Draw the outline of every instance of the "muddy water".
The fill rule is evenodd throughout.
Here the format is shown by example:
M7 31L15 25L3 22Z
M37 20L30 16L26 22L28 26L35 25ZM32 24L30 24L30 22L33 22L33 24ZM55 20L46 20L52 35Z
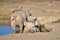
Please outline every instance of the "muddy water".
M0 26L0 36L9 35L7 34L12 34L13 30L11 27L12 26ZM18 28L15 29L18 30Z

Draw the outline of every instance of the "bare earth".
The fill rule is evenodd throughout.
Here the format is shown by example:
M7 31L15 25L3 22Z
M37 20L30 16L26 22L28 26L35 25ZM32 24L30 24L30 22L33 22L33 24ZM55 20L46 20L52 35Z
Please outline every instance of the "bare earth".
M29 33L17 34L11 34L6 36L2 36L1 35L0 40L60 40L60 30L59 32L60 28L60 23L56 23L51 25L52 26L53 25L55 27L54 30L48 33L49 32L45 32L35 33ZM49 25L49 27L50 27L50 26Z
M31 1L28 1L28 2L22 2L22 3L16 2L16 3L14 2L11 3L11 2L0 2L0 25L10 25L10 16L11 16L13 10L18 9L22 6L24 7L24 10L27 10L31 8L31 11L30 11L32 13L32 15L37 17L45 17L44 22L47 23L47 21L45 21L45 19L47 19L48 16L48 19L50 18L50 20L48 20L48 22L50 22L50 23L44 26L47 26L47 27L53 27L53 30L51 32L38 32L38 33L23 33L23 34L19 33L18 34L10 34L10 35L2 36L0 37L0 40L60 40L60 1L52 1L52 3L50 4L50 1L45 1L45 2L31 2ZM53 17L54 19L51 18L50 17ZM51 22L50 21L51 21ZM43 22L42 22L43 23Z

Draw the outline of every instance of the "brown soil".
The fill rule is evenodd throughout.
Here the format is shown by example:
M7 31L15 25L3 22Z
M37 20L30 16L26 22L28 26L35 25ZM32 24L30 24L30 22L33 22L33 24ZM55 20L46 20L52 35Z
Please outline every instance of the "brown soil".
M60 1L52 1L52 4L50 1L46 1L40 2L42 1L36 2L31 1L21 2L22 3L13 1L12 2L8 1L10 2L0 2L0 25L10 25L10 17L12 13L13 10L18 9L22 6L24 7L24 10L27 10L31 8L31 11L29 12L31 12L33 16L47 17L54 16L55 18L59 18L60 16ZM60 20L59 20L55 22L50 23L53 25L50 25L49 23L48 27L54 26L52 27L54 27L52 31L51 32L47 32L33 33L27 33L19 34L21 33L17 34L12 34L4 36L2 36L1 35L0 40L60 40L60 30L59 32L60 28Z

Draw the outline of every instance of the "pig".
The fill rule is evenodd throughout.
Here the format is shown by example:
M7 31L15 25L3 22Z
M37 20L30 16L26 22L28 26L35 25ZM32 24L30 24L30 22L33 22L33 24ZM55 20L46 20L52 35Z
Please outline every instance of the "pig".
M13 33L16 33L16 28L18 25L20 33L23 33L23 24L24 20L27 21L27 17L32 15L31 14L31 12L30 14L28 10L27 12L21 9L23 8L22 6L19 10L15 10L11 13L13 13L11 16L11 26L13 30Z
M24 29L24 33L30 33L41 32L41 26L37 19L37 18L33 21L27 21L29 22L25 21L24 24L25 28Z
M51 17L53 18L49 17L49 18L44 17L40 17L30 16L27 18L29 22L34 21L35 18L37 18L36 22L35 20L35 25L39 27L40 26L39 30L40 28L40 32L48 32L52 31L53 27L48 27L47 25L53 22L53 21L57 21L53 19L56 17ZM51 20L50 21L50 19L51 19Z

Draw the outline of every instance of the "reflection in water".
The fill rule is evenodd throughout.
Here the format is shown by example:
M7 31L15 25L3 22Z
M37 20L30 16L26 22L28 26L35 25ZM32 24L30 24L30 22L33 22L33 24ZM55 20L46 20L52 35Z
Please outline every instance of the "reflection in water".
M11 34L13 30L12 30L11 26L0 26L0 36L7 35L7 34ZM15 29L18 30L18 28Z

